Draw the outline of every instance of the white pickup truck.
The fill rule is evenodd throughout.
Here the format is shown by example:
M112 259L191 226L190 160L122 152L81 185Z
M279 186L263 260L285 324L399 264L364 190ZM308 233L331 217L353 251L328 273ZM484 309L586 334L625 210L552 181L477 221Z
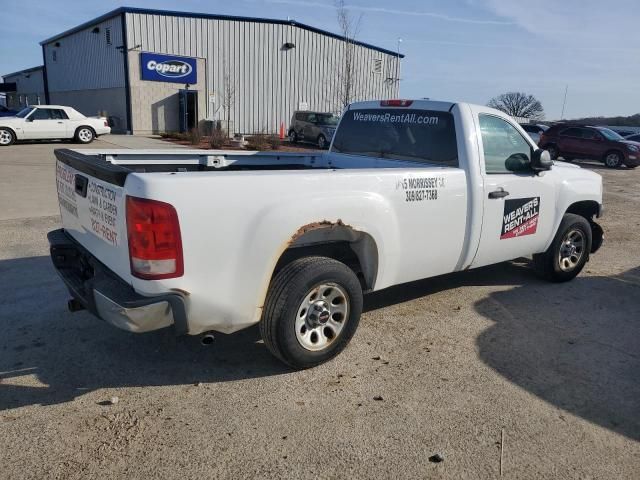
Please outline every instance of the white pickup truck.
M602 177L568 163L552 163L546 151L539 150L517 123L497 110L468 104L417 100L389 100L351 104L345 111L328 153L267 153L199 150L82 152L57 149L57 184L63 228L49 233L52 261L74 297L68 302L71 311L85 308L115 326L138 333L173 325L177 333L194 335L214 331L230 333L259 323L265 344L274 355L294 368L312 367L333 357L347 345L358 327L364 293L407 282L533 255L534 270L551 281L567 281L576 276L603 241L603 231L595 222L602 209Z
M111 130L105 117L87 117L71 107L56 105L38 105L25 107L13 117L0 117L0 146L8 146L17 141L25 140L72 139L79 143L86 144L91 143L98 135L108 134Z

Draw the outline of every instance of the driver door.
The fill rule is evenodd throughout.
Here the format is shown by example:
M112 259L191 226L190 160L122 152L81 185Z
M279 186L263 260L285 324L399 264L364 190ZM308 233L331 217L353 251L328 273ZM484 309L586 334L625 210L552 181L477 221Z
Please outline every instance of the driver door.
M555 189L551 172L544 172L537 176L530 167L530 159L535 146L529 143L513 124L503 118L487 113L478 113L478 137L481 144L482 170L484 185L482 231L478 249L472 264L473 268L526 256L543 251L552 233L555 211Z
M67 135L65 121L58 115L56 115L53 109L43 108L37 108L29 116L26 120L23 126L25 139L50 139L65 138Z

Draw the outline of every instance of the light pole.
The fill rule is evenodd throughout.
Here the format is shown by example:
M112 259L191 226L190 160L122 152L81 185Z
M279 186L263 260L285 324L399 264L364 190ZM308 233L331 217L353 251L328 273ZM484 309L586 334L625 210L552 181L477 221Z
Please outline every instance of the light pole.
M399 97L401 95L399 94L400 88L400 70L401 72L400 65L400 45L402 42L402 38L398 38L397 41L397 50L396 69L396 73L397 91L397 95L395 96Z

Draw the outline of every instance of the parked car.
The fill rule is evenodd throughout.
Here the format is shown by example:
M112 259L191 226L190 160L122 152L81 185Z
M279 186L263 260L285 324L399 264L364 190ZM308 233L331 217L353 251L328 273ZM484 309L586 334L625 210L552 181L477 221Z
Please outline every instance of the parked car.
M539 124L521 124L522 129L527 132L533 141L538 145L540 138L541 134L549 128L548 126Z
M97 136L110 133L110 128L105 117L86 117L71 107L55 105L39 105L26 107L13 117L6 117L0 118L0 146L7 146L12 144L17 140L52 139L73 139L79 143L87 144L92 142Z
M327 148L331 142L335 132L340 117L331 113L323 112L295 111L292 117L288 133L289 139L293 144L299 141L316 144L321 149Z
M403 283L533 255L533 267L543 278L557 283L573 279L602 244L603 232L596 222L602 207L602 178L594 172L561 162L554 163L509 116L485 106L421 100L385 100L354 103L345 110L329 151L316 153L136 150L99 153L56 149L56 173L62 228L48 233L53 264L71 292L70 311L85 309L119 328L138 333L173 326L177 333L194 335L212 331L231 333L258 323L266 346L277 358L298 369L326 362L344 349L356 331L363 306L363 294Z
M6 107L2 105L0 105L0 117L8 117L15 116L18 112L14 110L9 109Z
M640 133L636 133L628 136L625 136L624 139L628 141L640 142Z
M616 168L623 165L633 169L640 164L640 143L627 140L611 130L603 127L583 126L564 124L557 124L552 126L542 134L539 144L541 148L548 150L552 159L561 157L566 161L571 161L578 158L601 160L608 168Z

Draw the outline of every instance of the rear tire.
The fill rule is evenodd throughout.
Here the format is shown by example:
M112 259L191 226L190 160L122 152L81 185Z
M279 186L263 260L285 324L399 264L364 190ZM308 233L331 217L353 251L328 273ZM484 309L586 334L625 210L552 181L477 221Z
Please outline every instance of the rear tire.
M92 142L95 138L95 134L91 128L87 127L81 127L76 130L75 137L76 142L83 144L88 144Z
M296 133L295 130L291 130L289 133L288 138L289 136L289 142L293 144L298 142L298 138Z
M565 282L573 279L579 274L588 260L592 244L592 231L588 220L581 216L573 214L565 214L552 243L546 252L533 255L533 268L538 275L551 282Z
M15 141L15 136L13 132L9 129L4 128L0 128L0 146L7 146L12 145Z
M604 159L604 163L606 167L614 169L618 168L622 165L623 161L622 156L619 152L613 151L606 153Z
M273 355L288 365L296 369L305 369L324 363L339 354L347 345L356 331L362 310L363 297L360 282L352 270L344 264L331 258L314 256L295 260L283 268L273 279L269 288L261 321L259 325L262 338L266 346Z
M317 141L317 146L321 149L325 149L327 146L327 141L324 135L323 136L322 134L318 136Z

